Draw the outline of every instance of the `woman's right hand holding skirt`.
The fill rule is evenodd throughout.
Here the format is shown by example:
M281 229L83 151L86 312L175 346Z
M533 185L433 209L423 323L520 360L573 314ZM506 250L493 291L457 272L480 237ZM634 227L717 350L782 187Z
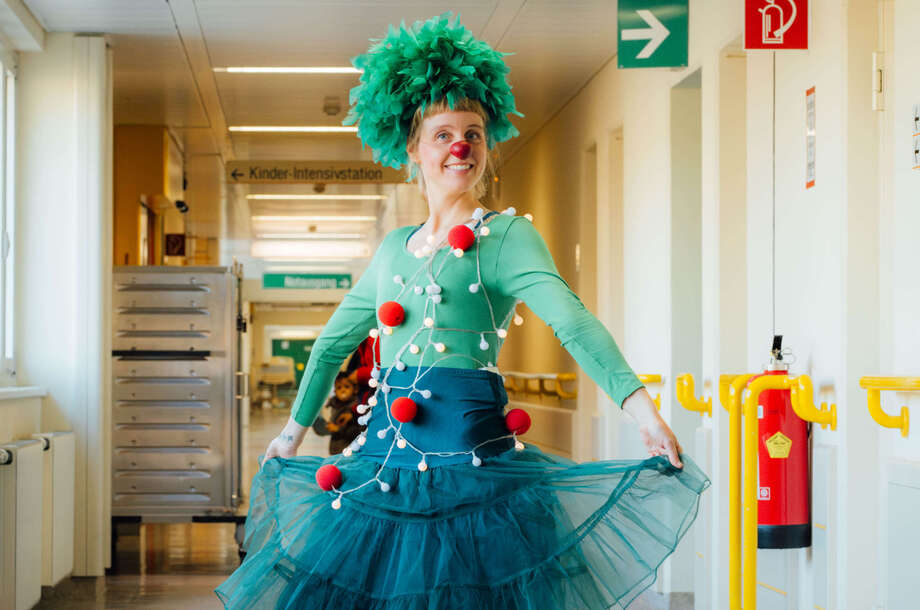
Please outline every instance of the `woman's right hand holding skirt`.
M265 452L265 461L275 457L290 458L296 456L298 448L302 442L306 433L307 428L299 424L292 418L290 418L280 433L269 444Z

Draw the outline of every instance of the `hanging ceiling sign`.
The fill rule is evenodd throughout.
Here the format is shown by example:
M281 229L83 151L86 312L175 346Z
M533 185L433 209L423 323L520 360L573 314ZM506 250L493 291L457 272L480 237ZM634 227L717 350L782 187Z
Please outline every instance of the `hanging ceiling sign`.
M799 50L808 49L808 31L809 13L808 0L745 0L744 50Z
M226 163L227 180L229 184L244 183L272 184L317 183L334 184L403 183L407 180L404 172L370 162L362 161L234 161Z
M619 0L617 11L618 33L617 59L619 68L678 67L688 66L688 27L689 15L688 0Z

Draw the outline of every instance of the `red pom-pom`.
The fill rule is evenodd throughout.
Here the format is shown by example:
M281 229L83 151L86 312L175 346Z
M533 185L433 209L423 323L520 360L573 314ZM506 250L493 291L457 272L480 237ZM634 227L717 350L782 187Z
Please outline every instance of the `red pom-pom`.
M448 234L448 242L452 247L465 251L471 247L475 240L475 236L472 229L466 225L458 225L453 227Z
M319 487L325 491L330 491L336 488L340 488L342 484L343 478L341 471L334 465L328 464L320 467L316 473L316 480Z
M452 144L449 149L450 154L460 159L465 159L469 156L471 149L471 145L467 142L462 140Z
M384 325L392 327L398 326L405 320L405 312L402 306L397 301L389 301L382 304L378 311L378 316L380 320Z
M505 423L508 430L513 433L520 435L526 433L529 429L531 425L531 419L528 413L522 409L514 408L509 411L505 417Z
M400 397L395 400L391 406L391 412L394 418L403 423L411 422L416 416L418 408L416 403L412 400L406 397Z

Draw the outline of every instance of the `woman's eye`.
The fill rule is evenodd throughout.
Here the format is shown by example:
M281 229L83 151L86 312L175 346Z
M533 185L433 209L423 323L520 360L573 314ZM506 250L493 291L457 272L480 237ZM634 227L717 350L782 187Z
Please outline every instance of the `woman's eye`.
M442 132L438 134L437 133L436 139L442 140L442 139L447 137L448 136L447 132Z
M470 132L466 135L468 139L478 139L482 136L477 132Z

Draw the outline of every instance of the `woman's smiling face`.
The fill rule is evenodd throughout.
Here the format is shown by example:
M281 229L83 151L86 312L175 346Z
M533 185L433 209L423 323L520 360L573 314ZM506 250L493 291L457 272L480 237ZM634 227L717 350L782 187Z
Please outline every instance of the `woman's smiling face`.
M466 111L448 111L429 116L423 120L419 133L419 139L416 148L408 150L411 159L418 164L429 187L445 193L465 192L473 189L484 173L488 151L482 117L478 113Z

